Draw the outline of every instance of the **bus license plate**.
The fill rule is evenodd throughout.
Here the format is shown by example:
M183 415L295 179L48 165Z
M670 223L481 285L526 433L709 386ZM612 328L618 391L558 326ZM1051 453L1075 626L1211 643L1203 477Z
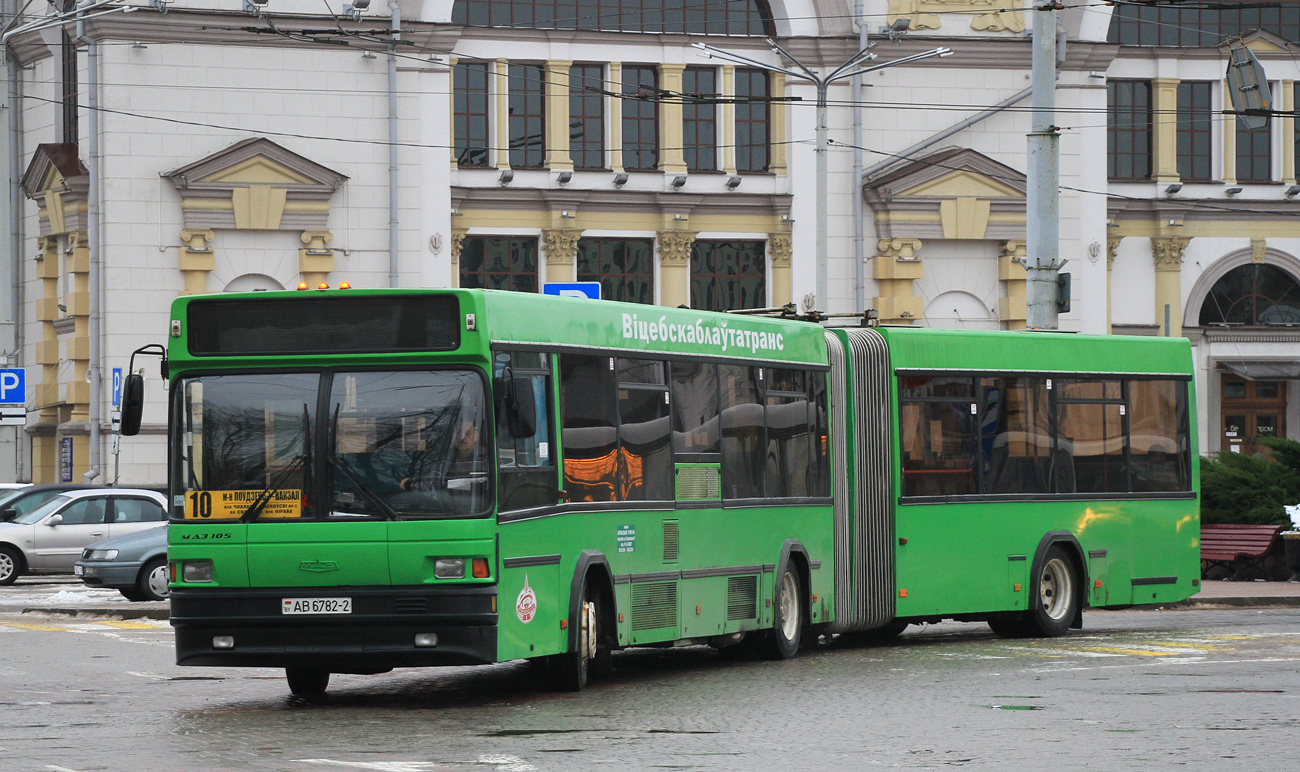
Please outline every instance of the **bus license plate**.
M283 598L282 603L282 614L352 614L352 598Z

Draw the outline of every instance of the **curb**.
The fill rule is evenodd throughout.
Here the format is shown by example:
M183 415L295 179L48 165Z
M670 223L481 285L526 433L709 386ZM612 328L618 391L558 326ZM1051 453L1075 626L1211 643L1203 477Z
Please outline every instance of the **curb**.
M1300 608L1300 596L1237 596L1235 597L1219 597L1191 598L1171 604L1161 604L1163 608L1173 609L1196 608L1209 609L1231 607L1282 608Z
M19 613L37 615L53 615L85 618L130 620L135 619L169 620L170 614L170 608L128 608L80 607L22 607Z

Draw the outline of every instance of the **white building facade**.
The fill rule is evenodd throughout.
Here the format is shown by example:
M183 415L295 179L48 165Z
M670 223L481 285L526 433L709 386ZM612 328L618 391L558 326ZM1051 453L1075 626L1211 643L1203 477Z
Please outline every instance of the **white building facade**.
M28 372L28 423L13 442L14 477L42 482L83 479L160 484L165 481L165 393L158 378L149 379L144 431L114 454L110 444L113 375L141 345L166 342L169 302L180 294L317 286L492 287L537 292L545 281L599 280L606 298L711 309L795 306L839 313L875 308L885 323L1017 330L1025 325L1025 185L1031 10L1009 0L815 0L670 3L402 0L354 15L307 0L271 0L255 15L234 2L176 1L11 35L10 167L19 205L9 245L19 304L11 357ZM1225 389L1254 406L1246 422L1267 419L1271 381L1283 400L1277 432L1300 401L1285 367L1289 332L1269 319L1201 323L1206 297L1221 304L1237 290L1216 284L1237 267L1272 266L1296 281L1300 243L1286 192L1295 182L1294 126L1277 119L1264 162L1254 138L1249 180L1238 175L1230 121L1213 121L1210 178L1180 176L1178 142L1204 142L1164 122L1183 81L1219 79L1209 109L1222 109L1225 48L1119 45L1110 6L1061 10L1064 41L1056 96L1061 139L1061 254L1073 279L1071 305L1060 327L1076 332L1189 335L1198 350L1202 446L1215 449ZM817 195L815 89L796 77L700 55L698 41L774 66L833 69L859 49L860 17L882 63L944 45L954 55L886 69L829 87L827 195ZM1251 37L1288 110L1295 74L1288 28ZM828 298L816 298L818 203L828 206ZM98 244L91 245L91 139L98 143ZM911 27L896 44L880 28L905 16ZM1115 99L1150 92L1149 113ZM98 453L91 453L92 421L98 421ZM770 49L770 35L797 63Z

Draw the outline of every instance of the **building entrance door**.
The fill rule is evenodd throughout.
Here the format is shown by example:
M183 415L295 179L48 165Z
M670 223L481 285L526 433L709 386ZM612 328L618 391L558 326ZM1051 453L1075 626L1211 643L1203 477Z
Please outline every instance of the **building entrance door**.
M1262 452L1264 448L1258 441L1260 437L1285 436L1286 394L1285 381L1247 380L1235 375L1224 375L1222 379L1222 393L1221 413L1223 418L1221 447L1226 451L1252 454Z

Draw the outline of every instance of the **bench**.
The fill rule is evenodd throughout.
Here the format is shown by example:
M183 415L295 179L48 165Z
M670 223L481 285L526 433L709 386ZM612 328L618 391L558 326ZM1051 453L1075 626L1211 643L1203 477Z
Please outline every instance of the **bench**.
M1203 575L1211 567L1219 565L1231 571L1236 563L1233 579L1241 579L1248 569L1257 568L1267 578L1268 572L1264 565L1265 558L1276 549L1285 526L1261 524L1203 524L1201 528L1201 555Z

